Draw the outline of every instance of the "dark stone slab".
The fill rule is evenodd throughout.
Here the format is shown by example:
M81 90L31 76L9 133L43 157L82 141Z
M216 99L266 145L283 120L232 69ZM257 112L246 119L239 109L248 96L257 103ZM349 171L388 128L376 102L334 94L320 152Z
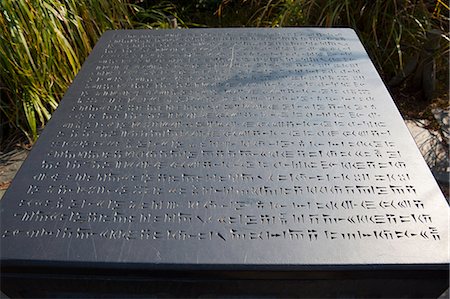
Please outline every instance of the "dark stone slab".
M30 295L53 296L103 294L114 296L154 294L173 296L224 295L345 296L440 295L447 285L448 247L448 206L388 93L355 33L349 29L230 29L138 31L110 31L105 33L94 49L1 202L1 245L2 281L6 292ZM22 282L27 281L28 289L24 290Z

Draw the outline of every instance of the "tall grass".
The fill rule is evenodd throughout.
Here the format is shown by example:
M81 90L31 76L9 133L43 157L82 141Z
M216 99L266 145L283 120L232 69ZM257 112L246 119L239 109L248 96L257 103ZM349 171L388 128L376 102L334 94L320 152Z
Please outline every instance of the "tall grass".
M0 2L0 77L2 92L0 109L3 117L23 131L32 142L37 138L38 128L48 120L63 94L101 34L107 29L126 28L131 28L131 10L123 0L109 1L105 0L4 0Z
M173 21L176 20L177 27L186 28L190 25L199 25L197 24L186 24L178 15L177 10L177 6L169 1L157 1L150 4L143 2L138 5L132 5L135 11L133 18L133 23L135 28L141 29L146 28L157 28L166 29L173 28Z
M444 41L437 54L437 58L446 59L448 52L449 31L448 24L448 5L442 1L412 0L391 0L387 1L379 0L366 1L358 0L223 0L217 11L218 14L226 13L226 7L238 3L250 10L256 11L246 24L250 26L269 26L273 27L286 26L317 26L326 27L341 26L354 28L362 40L377 68L386 80L404 71L405 66L419 53L423 50L424 45L427 41L427 32L433 29L441 30Z
M403 72L406 64L422 51L427 40L427 33L433 29L438 29L442 31L442 37L448 39L448 28L441 28L441 24L435 22L429 2L434 1L415 0L393 1L369 1L347 0L338 1L324 0L304 0L302 4L305 14L305 21L310 24L321 26L348 26L354 28L358 33L380 72L387 78ZM441 49L442 54L446 49Z
M438 72L448 89L449 8L445 1L417 0L364 1L360 0L194 0L166 1L116 0L0 0L0 139L3 124L20 128L32 142L37 138L39 128L44 125L101 34L108 29L170 27L170 18L175 16L180 26L207 24L217 26L347 26L357 31L376 66L386 81L405 72L427 43L427 32L433 29L441 30L444 41L434 55L440 68ZM177 15L177 11L181 12L190 23L184 23ZM214 11L219 15L219 23L209 16L213 16Z

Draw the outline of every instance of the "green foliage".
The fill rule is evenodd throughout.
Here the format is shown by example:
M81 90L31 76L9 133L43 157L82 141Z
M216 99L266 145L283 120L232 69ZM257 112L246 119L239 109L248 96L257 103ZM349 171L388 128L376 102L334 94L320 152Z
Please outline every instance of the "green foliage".
M34 141L37 137L38 130L51 116L63 94L101 34L108 29L131 28L130 8L123 1L95 0L27 0L2 0L0 4L0 78L2 90L0 107L2 115L6 117L10 123L18 127L26 134L30 141Z
M263 26L275 27L292 26L301 26L305 24L305 17L301 0L279 0L277 1L268 1L263 6L261 2L257 3L260 8L255 12L250 20L251 24L258 27Z
M178 17L177 9L176 5L168 1L158 1L157 3L150 5L145 5L141 3L141 5L132 5L136 12L134 15L133 22L135 28L142 29L146 29L157 28L166 29L173 28L173 21L176 20L178 27L187 27L187 24L184 23L182 19Z
M386 81L393 78L402 83L408 74L413 78L420 66L420 58L429 39L428 33L433 30L440 30L443 42L439 48L432 53L439 67L437 74L443 90L448 90L448 86L449 8L443 1L411 0L372 1L364 0L184 0L174 1L112 0L1 0L0 8L0 134L5 123L21 129L32 143L37 137L38 130L49 119L70 83L101 34L108 29L135 28L171 28L175 19L180 27L195 26L227 27L234 26L262 26L266 27L295 26L341 26L355 28L376 66Z
M330 27L335 26L347 26L355 29L381 74L386 78L390 78L396 74L402 72L407 63L423 50L423 46L427 39L427 32L433 29L439 29L443 31L442 37L446 38L444 32L448 33L448 29L442 28L440 24L433 19L432 8L426 3L430 1L418 0L370 1L348 0L337 1L325 0L304 0L302 4L305 12L305 20L307 24ZM444 47L440 52L445 52Z
M355 29L369 53L377 68L386 80L404 71L404 67L422 51L427 39L427 32L433 29L440 30L445 41L437 53L437 58L446 59L448 52L448 6L441 1L411 0L393 0L389 1L377 0L369 1L351 0L228 0L223 0L217 12L222 15L227 13L227 6L237 5L237 3L249 10L253 9L254 13L246 24L252 26L268 26L272 27L285 26L349 27Z

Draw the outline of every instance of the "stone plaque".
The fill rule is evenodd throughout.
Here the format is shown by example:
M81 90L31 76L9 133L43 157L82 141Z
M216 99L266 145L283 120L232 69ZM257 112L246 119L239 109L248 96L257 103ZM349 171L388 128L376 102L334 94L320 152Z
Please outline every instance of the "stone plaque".
M23 264L40 266L57 265L109 268L247 270L267 269L288 270L320 269L329 267L371 269L378 267L444 269L448 263L448 206L419 152L389 94L353 29L228 29L136 31L109 31L104 34L87 60L1 202L1 261L8 267Z

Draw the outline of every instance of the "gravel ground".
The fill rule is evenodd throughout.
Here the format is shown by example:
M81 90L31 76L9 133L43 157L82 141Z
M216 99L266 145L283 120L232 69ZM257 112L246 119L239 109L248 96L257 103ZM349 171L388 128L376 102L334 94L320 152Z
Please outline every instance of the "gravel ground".
M9 186L15 175L18 170L27 156L29 151L21 148L18 148L6 153L0 153L0 200L6 191Z

